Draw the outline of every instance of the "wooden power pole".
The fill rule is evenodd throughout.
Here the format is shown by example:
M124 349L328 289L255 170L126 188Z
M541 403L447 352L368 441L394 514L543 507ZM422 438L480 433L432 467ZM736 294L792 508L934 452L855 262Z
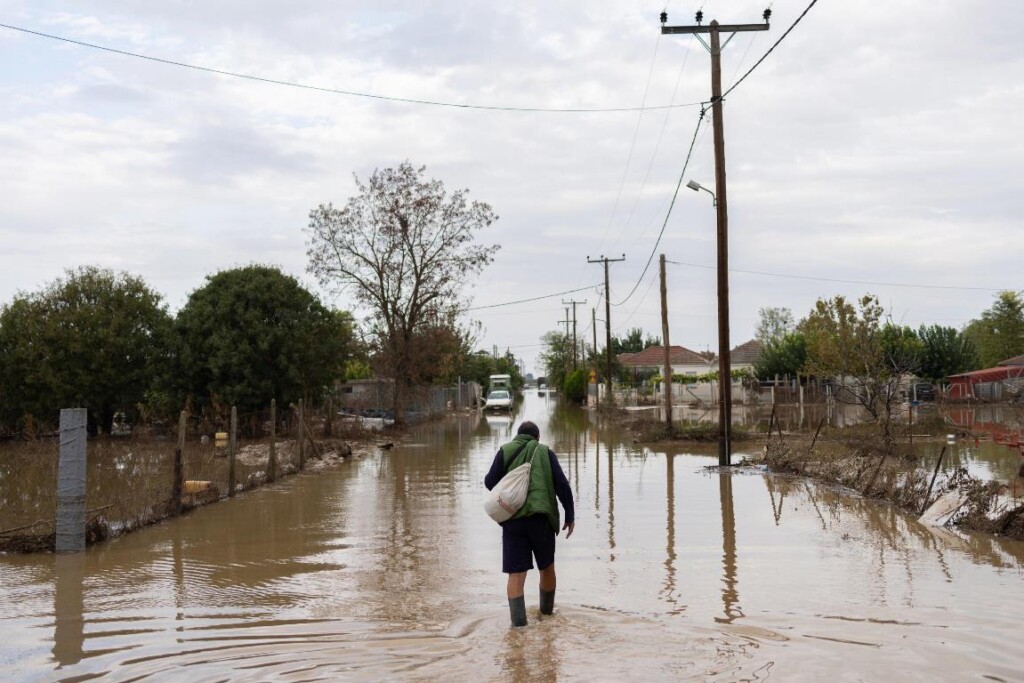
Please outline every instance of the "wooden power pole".
M728 274L728 222L721 80L721 52L736 33L751 31L764 31L769 29L769 11L765 10L764 24L743 24L721 25L715 20L707 26L701 25L703 14L700 10L696 13L697 26L666 26L667 13L661 12L662 34L693 34L711 54L712 110L714 137L717 220L718 320L719 356L719 463L722 467L731 465L731 448L730 437L732 412ZM723 45L720 41L720 33L730 34ZM700 35L707 33L710 38L710 46Z
M573 370L577 370L578 341L577 343L577 324L576 307L580 304L587 304L586 300L581 301L571 300L567 302L563 300L562 304L572 304L572 322L573 360Z
M568 376L569 362L568 355L565 348L568 344L569 340L569 325L571 321L569 318L569 310L567 306L565 309L565 319L557 322L565 325L565 342L563 345L563 365L566 377Z
M666 265L665 254L660 254L660 285L662 330L664 353L663 385L665 397L666 426L670 437L672 433L672 373L667 305Z
M625 256L623 253L621 258L613 259L602 256L597 259L591 259L587 256L588 263L603 263L604 267L604 295L606 303L606 375L607 395L608 405L613 405L614 403L612 392L611 334L610 327L610 298L609 275L609 263L614 262L621 262L625 260Z

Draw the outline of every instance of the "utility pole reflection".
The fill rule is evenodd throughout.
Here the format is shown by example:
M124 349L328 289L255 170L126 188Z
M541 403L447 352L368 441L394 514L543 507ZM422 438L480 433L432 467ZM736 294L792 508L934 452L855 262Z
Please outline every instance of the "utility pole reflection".
M610 561L614 562L615 558L614 550L616 546L614 534L614 480L613 457L613 450L610 444L607 446L608 472L608 503L609 507L608 514L608 532L610 555Z
M674 599L676 580L676 574L675 525L674 520L675 516L674 503L674 454L666 452L666 482L667 504L667 532L666 559L664 564L666 568L666 578L664 586L666 597L671 603Z
M83 588L85 552L67 554L59 554L54 557L55 586L54 595L54 613L55 617L53 655L60 668L78 663L83 657L84 641Z
M720 498L722 514L723 552L723 558L722 563L724 571L722 593L724 616L714 619L720 623L730 623L739 617L744 616L739 603L737 584L737 562L735 528L731 475L727 472L719 472Z

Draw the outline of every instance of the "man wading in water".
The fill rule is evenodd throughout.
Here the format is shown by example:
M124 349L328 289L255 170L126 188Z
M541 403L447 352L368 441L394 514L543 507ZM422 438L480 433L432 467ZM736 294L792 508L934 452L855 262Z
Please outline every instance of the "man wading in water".
M512 469L532 460L529 490L525 503L513 517L501 525L503 529L503 572L508 573L507 594L513 627L527 626L524 591L527 572L532 568L535 557L540 575L540 613L549 615L553 613L556 582L554 561L556 536L559 530L559 514L556 495L565 511L566 540L572 535L574 528L574 504L570 485L553 451L539 441L539 429L533 422L525 421L518 428L517 436L499 450L484 481L486 487L489 491Z

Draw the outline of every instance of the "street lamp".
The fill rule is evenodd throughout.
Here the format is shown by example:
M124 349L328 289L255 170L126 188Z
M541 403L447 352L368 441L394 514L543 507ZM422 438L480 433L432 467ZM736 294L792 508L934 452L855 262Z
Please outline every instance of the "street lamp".
M687 187L695 191L703 190L707 192L712 195L713 201L713 206L717 207L717 198L714 192L691 179L687 182Z

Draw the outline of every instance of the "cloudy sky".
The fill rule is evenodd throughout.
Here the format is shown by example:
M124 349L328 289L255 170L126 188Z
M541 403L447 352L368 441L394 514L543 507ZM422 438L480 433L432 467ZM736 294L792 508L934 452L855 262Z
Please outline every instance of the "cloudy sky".
M78 2L0 0L0 23L172 61L325 88L460 104L533 109L634 109L626 112L539 112L430 106L356 97L240 79L114 54L0 27L0 301L40 287L73 266L95 264L140 275L176 310L209 273L254 262L275 264L316 289L306 270L304 229L309 210L323 201L342 205L354 190L353 177L409 160L453 188L467 188L501 216L479 239L503 247L470 294L476 307L581 288L578 331L590 338L591 306L603 321L602 271L586 257L626 255L611 271L613 333L637 326L660 335L657 259L640 279L651 253L667 254L671 341L697 350L716 349L715 216L710 195L683 189L664 223L699 116L711 86L707 51L690 36L660 36L658 14L667 8L670 24L690 24L701 1L707 22L758 23L767 1L697 0L690 2L520 0L515 3L350 1ZM896 322L961 326L990 305L997 289L1021 289L1024 204L1024 53L1019 48L1024 6L1019 0L868 2L820 0L786 39L725 101L733 346L752 337L760 307L789 307L800 318L819 297L876 293ZM533 369L540 336L565 315L561 296L527 304L479 309L482 348L510 348ZM751 67L804 10L810 0L775 0L770 31L738 34L722 56L726 87ZM711 120L700 129L686 178L714 187ZM329 304L347 309L347 299L321 293Z

